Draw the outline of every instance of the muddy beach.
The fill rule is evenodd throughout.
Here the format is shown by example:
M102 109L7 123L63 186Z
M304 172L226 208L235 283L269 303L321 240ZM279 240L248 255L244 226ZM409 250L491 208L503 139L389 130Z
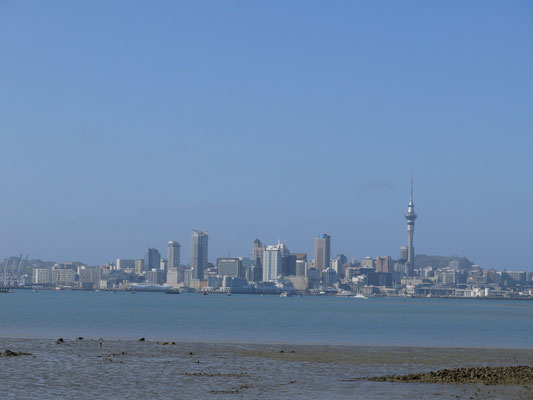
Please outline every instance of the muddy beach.
M63 337L63 341L31 339L0 339L0 352L8 349L14 353L31 353L31 356L0 357L0 389L6 398L78 399L103 398L132 399L136 398L171 399L223 398L286 399L530 399L533 385L524 380L509 381L504 384L486 384L482 381L455 380L452 385L448 379L424 379L433 371L440 377L444 369L466 374L465 368L512 367L533 365L533 350L354 346L297 345L177 342L171 340L155 341L147 337L144 341L134 340L128 341L87 338L82 339ZM498 371L485 370L486 376L497 376ZM400 378L411 375L409 379Z

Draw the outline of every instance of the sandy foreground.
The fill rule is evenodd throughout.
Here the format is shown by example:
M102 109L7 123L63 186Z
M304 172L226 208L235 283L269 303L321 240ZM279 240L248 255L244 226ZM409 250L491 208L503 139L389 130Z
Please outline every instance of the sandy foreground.
M65 341L29 339L0 339L0 350L4 355L6 350L31 354L0 356L0 389L3 398L80 399L114 398L121 399L147 398L154 399L250 398L257 399L500 399L533 399L533 383L522 379L520 384L500 384L496 385L455 383L424 383L391 378L411 374L465 367L533 366L533 349L486 349L352 346L231 344L158 342L149 340L133 341L63 338ZM376 381L366 379L386 376L390 378ZM498 374L499 369L490 369L491 373Z

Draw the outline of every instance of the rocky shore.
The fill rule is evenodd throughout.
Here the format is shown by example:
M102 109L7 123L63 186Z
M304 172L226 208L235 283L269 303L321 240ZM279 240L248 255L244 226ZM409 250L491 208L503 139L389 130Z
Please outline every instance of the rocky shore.
M468 367L448 369L444 369L428 373L414 374L399 376L394 375L379 377L369 378L369 380L377 382L400 382L423 383L441 383L464 384L504 385L533 385L533 367L529 366L505 366L501 367Z

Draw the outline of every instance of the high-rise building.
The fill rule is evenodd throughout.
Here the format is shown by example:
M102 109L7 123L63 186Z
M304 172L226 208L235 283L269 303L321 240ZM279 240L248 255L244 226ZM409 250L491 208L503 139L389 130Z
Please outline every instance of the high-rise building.
M321 271L329 267L330 265L330 236L324 233L315 239L315 268Z
M414 259L415 255L414 244L414 237L415 221L417 217L414 209L413 186L413 179L411 176L410 200L408 206L408 210L405 216L407 223L408 238L407 255L407 265L409 266L410 276L414 268Z
M204 271L208 266L208 233L199 230L193 229L193 233L191 239L191 264L190 266L193 270L193 279L197 279L204 280Z
M176 267L177 268L180 264L180 244L176 241L169 241L168 244L168 268L172 268Z
M144 270L149 271L153 269L159 269L160 267L160 262L161 258L160 254L158 250L154 248L150 248L148 249L147 249L144 261Z
M144 269L144 259L136 259L135 262L135 274L138 275L142 275L142 273Z
M281 246L279 244L274 246L267 246L263 253L262 267L263 277L263 282L272 281L276 279L281 274L282 260Z
M265 249L265 245L257 238L253 243L253 247L252 256L255 261L255 264L259 266L261 265L263 256L263 253Z
M295 254L289 254L287 255L282 255L282 275L285 276L291 276L296 275L296 264L297 258Z

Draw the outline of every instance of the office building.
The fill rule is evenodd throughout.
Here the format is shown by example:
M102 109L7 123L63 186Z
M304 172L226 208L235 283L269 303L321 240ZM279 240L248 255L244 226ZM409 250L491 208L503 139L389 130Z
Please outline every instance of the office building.
M324 233L315 239L315 268L320 271L325 270L323 269L329 268L330 264L330 236Z
M237 277L244 277L244 272L242 264L242 260L238 258L218 258L217 263L218 275L222 276Z
M169 241L168 244L168 268L172 268L176 267L177 268L180 264L180 244L176 241Z
M193 271L193 279L204 280L204 272L208 265L208 233L199 230L193 229L193 233L191 239L191 267Z
M400 257L399 261L403 263L406 263L408 258L408 250L407 246L401 246L400 249Z
M258 238L254 241L253 246L252 253L252 257L255 261L255 265L260 266L262 262L263 254L263 253L265 249L265 246Z
M136 259L135 262L135 274L138 275L142 275L142 274L144 270L144 259Z
M267 246L263 253L262 267L263 277L263 281L266 282L275 280L281 273L282 261L281 248L280 244L272 246Z
M160 267L160 262L161 258L160 254L158 250L154 248L149 248L146 253L144 261L144 270L146 271L150 271L153 269L159 269Z
M377 258L375 264L375 268L376 272L389 273L395 272L394 271L394 266L392 262L392 260L390 256L382 256Z
M285 276L291 276L296 275L296 264L297 258L295 254L289 254L287 255L282 255L282 275Z
M131 259L117 259L116 262L116 269L119 270L130 269L134 269L135 265L135 260Z

